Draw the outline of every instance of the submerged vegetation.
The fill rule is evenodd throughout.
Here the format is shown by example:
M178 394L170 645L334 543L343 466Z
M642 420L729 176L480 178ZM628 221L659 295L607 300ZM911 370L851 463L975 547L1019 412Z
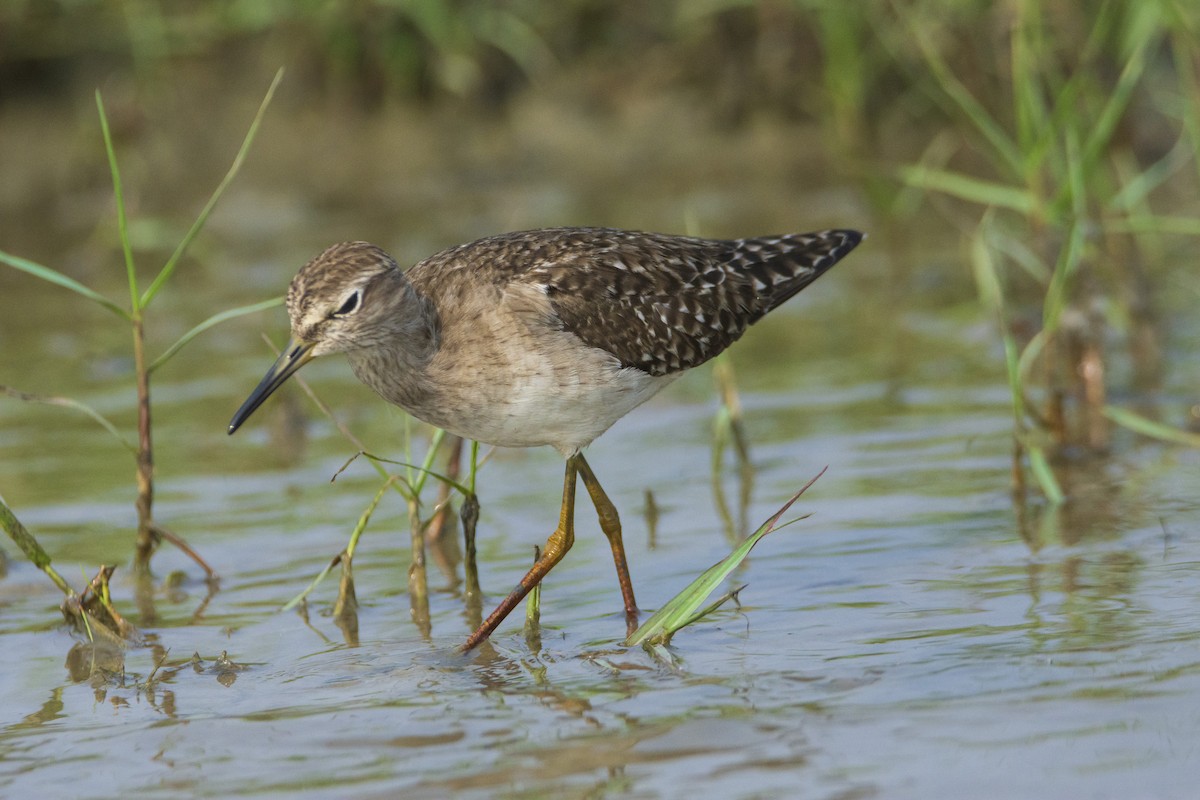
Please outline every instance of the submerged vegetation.
M730 599L735 599L745 585L729 591L712 603L701 609L701 605L749 555L754 546L765 536L782 527L778 522L791 506L824 474L824 470L803 486L754 532L742 540L729 555L705 571L670 600L628 636L625 642L627 646L643 645L649 647L669 644L674 634L706 617Z
M1200 273L1195 268L1200 198L1200 2L1192 0L252 0L9 0L0 3L0 252L0 384L18 387L0 397L1 795L199 796L974 796L1183 796L1195 781L1196 605L1200 598L1200 447ZM505 592L551 525L553 451L484 451L416 424L366 393L334 358L293 379L329 402L284 393L243 440L224 436L227 417L260 373L260 333L284 326L280 308L221 324L177 353L170 345L199 321L280 292L299 261L332 241L361 237L384 244L403 262L502 228L591 223L718 236L848 224L871 235L855 258L717 362L634 414L592 448L622 515L643 628L620 613L605 540L583 514L573 555L489 645L464 658L449 652L483 621L474 527L488 593ZM173 258L281 64L288 69L244 164L200 234ZM130 571L139 488L147 538L159 524L185 535L223 576L218 585L171 546L155 551L151 573ZM814 515L780 534L754 530L824 463L830 471L782 517ZM141 397L157 470L145 483L138 416ZM114 176L121 181L124 220L115 226ZM97 123L96 90L102 96L109 143Z
M898 0L836 3L814 0L667 2L428 0L406 3L369 0L334 10L325 2L169 4L78 0L70 4L16 3L0 7L0 78L23 76L25 81L0 81L0 104L21 88L83 80L96 65L117 63L144 96L169 91L158 76L161 64L190 61L206 69L232 52L287 62L306 93L350 96L363 114L385 105L450 106L487 116L510 114L523 95L554 81L583 83L595 104L619 104L623 96L669 89L703 107L715 126L734 129L764 118L808 122L820 132L835 169L859 191L876 247L903 272L905 226L922 204L931 204L961 235L965 264L978 290L980 317L998 329L997 366L1007 376L1013 412L1013 485L1020 506L1035 489L1053 507L1072 496L1071 464L1106 457L1115 447L1110 425L1189 446L1197 441L1173 411L1155 408L1153 397L1164 381L1163 332L1157 328L1166 279L1200 234L1200 6L1179 0L1077 2ZM154 521L150 381L153 373L197 334L224 320L276 305L276 299L213 314L153 359L146 354L145 316L243 161L276 84L272 85L230 170L180 244L145 289L135 268L116 152L100 94L96 96L111 174L130 300L128 307L49 267L0 251L2 262L84 297L122 318L131 328L138 417L136 443L98 412L77 401L6 390L10 395L78 408L106 427L134 454L137 480L137 565L144 570L160 537L180 541ZM480 612L473 534L480 507L475 492L478 448L472 444L467 479L458 476L462 446L437 436L421 463L396 476L372 456L382 482L343 550L317 580L340 563L343 573L335 618L355 628L352 558L369 518L389 490L400 493L409 513L412 566L408 576L413 618L426 634L429 623L425 547L449 527L452 493L463 497L465 591L470 616ZM715 426L712 474L719 513L743 557L769 526L742 540L753 475L731 367L716 365L723 404ZM725 499L721 475L727 448L735 454L740 490L736 516ZM689 594L690 609L675 616L685 624L728 570ZM430 476L440 485L432 508L421 507L421 495ZM1114 394L1138 399L1136 411L1112 403ZM538 601L531 595L530 626L536 629ZM342 429L358 452L370 449Z
M974 94L956 75L926 29L914 24L908 28L949 111L963 120L967 143L985 162L970 170L942 166L949 154L931 148L922 163L902 171L910 184L956 197L986 209L970 236L971 261L983 306L999 321L1014 413L1014 483L1019 496L1024 496L1026 462L1046 498L1058 504L1066 493L1050 463L1070 452L1103 455L1110 449L1109 420L1170 441L1180 438L1174 429L1108 406L1108 379L1121 352L1138 391L1152 391L1161 379L1152 272L1163 234L1200 235L1200 221L1192 216L1156 211L1154 200L1178 177L1195 188L1200 142L1196 72L1200 51L1194 25L1181 5L1167 3L1101 4L1097 14L1079 18L1075 46L1071 51L1039 3L1014 2L1009 51L996 56L996 73L1007 78L1002 97L1012 106L1006 111ZM1040 321L1019 339L1015 317L1029 303L1040 305ZM1152 121L1162 139L1140 154L1132 143Z
M32 564L44 573L65 596L60 609L68 622L94 642L98 639L120 642L133 639L138 632L115 608L110 598L108 583L114 569L110 566L102 566L83 591L77 593L54 568L50 556L0 497L0 526Z
M100 413L82 402L65 398L39 396L0 386L0 392L16 399L62 406L82 411L105 428L131 453L135 461L137 526L134 568L144 573L149 570L151 557L158 544L165 539L180 547L202 567L211 581L217 577L211 567L180 538L156 522L153 515L154 485L154 455L150 389L152 374L198 335L222 321L280 305L278 298L216 313L191 329L152 360L147 353L145 328L147 312L152 302L172 277L192 242L202 229L217 202L238 171L246 156L270 99L282 76L281 70L271 85L229 170L173 253L146 288L142 291L131 244L120 171L103 102L99 91L96 95L100 126L111 172L119 235L130 297L128 308L55 269L0 250L0 262L27 274L72 291L123 319L131 328L137 415L136 444L119 431L117 426Z

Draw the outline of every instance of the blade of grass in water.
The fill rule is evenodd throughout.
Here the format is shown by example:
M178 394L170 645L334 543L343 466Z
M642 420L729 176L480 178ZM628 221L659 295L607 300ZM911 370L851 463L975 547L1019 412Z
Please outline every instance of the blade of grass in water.
M118 227L126 268L131 300L130 314L135 318L140 318L141 303L138 291L136 273L128 231L128 224L121 177L105 109L99 89L94 94L101 125L101 129L109 164L118 219Z
M324 579L329 573L343 558L352 558L358 542L376 508L391 485L398 479L391 476L379 489L360 517L356 526L344 551L329 562L305 589L282 607L281 612L290 610L304 600Z
M123 436L114 424L94 409L84 403L65 397L36 395L19 391L6 386L0 385L0 394L4 394L26 402L57 406L75 409L89 416L111 434L127 449L133 453L137 454L137 447Z
M1043 448L1039 446L1028 446L1030 468L1048 502L1052 505L1058 505L1062 503L1065 496L1053 471Z
M937 85L944 91L954 107L970 121L994 150L1001 164L1016 174L1020 174L1024 161L1018 145L1000 123L955 75L953 68L943 58L939 48L933 43L933 39L915 14L906 14L906 19L913 41L917 44L929 67Z
M1144 214L1117 219L1108 223L1108 227L1114 231L1126 233L1144 233L1148 232L1189 236L1200 236L1200 219L1191 217L1164 215L1152 215Z
M193 240L203 227L217 202L238 173L254 140L266 110L283 76L284 71L281 67L277 72L264 97L240 148L230 168L210 197L193 224L161 270L140 298L140 303L143 307L149 303L173 273L180 259ZM135 302L139 302L139 298L135 297Z
M701 605L729 574L745 559L756 544L765 536L775 530L779 520L791 506L826 470L822 469L820 473L808 482L753 534L742 542L728 557L709 568L665 605L625 640L626 647L644 644L666 643L675 632L705 616L730 597L736 594L736 590L721 600L697 612Z
M284 300L282 296L265 301L224 311L212 316L195 326L181 337L148 366L148 371L152 373L199 334L216 325L227 320L282 305Z
M0 251L0 262L6 263L10 266L46 281L71 290L91 300L127 320L131 318L129 313L110 299L73 279L53 269L23 258Z
M1120 425L1139 434L1169 442L1192 447L1200 447L1200 434L1191 433L1155 421L1130 411L1112 406L1106 406L1103 411L1106 417Z
M1037 209L1037 202L1032 194L1021 188L976 178L955 172L920 166L901 169L902 178L909 184L934 191L939 191L969 201L985 205L1004 207L1026 215L1033 214Z
M541 582L537 582L530 591L527 597L526 604L526 616L525 627L527 634L536 631L540 622ZM541 553L539 546L534 545L534 556L533 560L535 564L540 559Z
M381 457L366 451L360 451L345 462L334 475L331 481L336 480L359 456L363 456L371 462L377 464L391 464L404 467L422 477L431 476L463 494L471 493L468 487L440 473L435 472L427 467ZM397 482L401 486L406 488L404 494L407 500L418 498L421 485L411 484L405 479ZM434 437L435 441L431 441L430 451L433 451L440 440L439 433L444 436L445 432L441 429L434 429ZM432 458L427 454L425 464L431 463Z
M51 566L51 558L35 539L15 516L4 501L0 497L0 525L31 562L48 576L64 594L70 596L74 593L66 582Z

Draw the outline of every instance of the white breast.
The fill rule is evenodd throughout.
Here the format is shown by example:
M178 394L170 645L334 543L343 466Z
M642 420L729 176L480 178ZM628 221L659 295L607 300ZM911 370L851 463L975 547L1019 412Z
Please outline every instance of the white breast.
M562 330L550 314L544 296L527 294L523 297L506 296L503 306L476 304L468 324L462 320L442 328L445 334L432 361L420 365L403 363L403 348L387 352L380 348L347 353L358 376L388 401L400 406L417 418L461 436L487 444L510 447L552 446L567 456L586 446L622 417L681 375L653 376L639 369L624 368L612 354L587 345L572 333Z
M639 370L605 365L599 369L603 379L586 366L576 369L570 365L543 363L541 369L524 373L525 378L514 383L504 398L472 420L465 421L463 435L496 445L517 447L551 445L565 455L578 451L604 432L619 419L655 394L679 375L655 377Z

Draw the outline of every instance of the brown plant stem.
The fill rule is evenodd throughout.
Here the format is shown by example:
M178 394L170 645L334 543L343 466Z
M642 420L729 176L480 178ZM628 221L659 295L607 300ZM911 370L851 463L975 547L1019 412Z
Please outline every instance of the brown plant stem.
M464 497L460 510L460 516L463 528L464 544L464 571L465 593L468 599L481 600L482 594L479 579L477 563L476 541L477 525L480 513L480 503L477 495L473 492Z
M134 354L138 396L137 407L138 448L136 460L137 499L136 504L138 523L134 566L137 571L148 572L152 555L160 539L155 528L152 515L153 493L153 450L151 430L150 390L144 342L144 324L140 311L135 310L133 321Z
M411 562L408 577L412 618L423 638L428 639L431 634L431 622L424 546L425 542L417 500L412 498L409 502L409 517L411 536Z
M152 534L159 540L166 540L194 561L206 574L206 579L210 584L214 584L219 580L219 576L213 569L183 538L167 529L152 523Z
M208 581L213 582L219 577L207 562L179 536L158 526L154 520L152 511L154 492L154 467L150 394L150 376L145 355L144 322L140 312L136 312L132 321L137 394L137 419L138 441L136 460L137 499L135 504L138 518L134 565L135 572L149 574L151 556L162 540L166 539L194 561L204 570Z

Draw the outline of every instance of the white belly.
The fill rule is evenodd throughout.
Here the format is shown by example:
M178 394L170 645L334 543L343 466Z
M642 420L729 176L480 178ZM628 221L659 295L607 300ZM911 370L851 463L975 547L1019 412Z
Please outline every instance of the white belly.
M576 452L591 442L627 413L651 397L678 376L655 377L634 369L620 369L612 372L610 380L599 382L577 375L565 375L561 372L538 375L512 386L506 397L470 419L459 420L462 429L453 431L469 438L495 445L517 447L552 445L565 455Z
M578 451L608 429L612 424L677 378L680 373L656 377L637 369L623 368L611 354L585 345L577 338L559 329L553 332L509 324L495 325L485 317L472 326L456 329L462 338L445 340L432 362L419 366L403 363L403 354L378 348L347 353L357 376L383 397L419 419L463 437L488 444L509 447L553 446L566 456Z

